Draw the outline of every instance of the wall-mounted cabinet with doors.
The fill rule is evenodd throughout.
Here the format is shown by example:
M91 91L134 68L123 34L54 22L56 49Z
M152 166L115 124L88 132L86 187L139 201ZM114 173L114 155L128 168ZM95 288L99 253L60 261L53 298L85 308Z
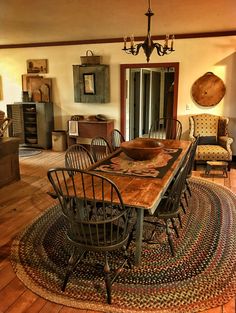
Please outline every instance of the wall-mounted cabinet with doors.
M53 117L53 103L31 102L18 102L16 103L7 105L7 114L13 121L10 127L9 132L9 136L14 137L20 138L20 144L33 147L38 147L46 149L51 148L52 144Z
M82 103L106 103L110 101L110 86L109 69L109 65L104 65L73 65L74 92L74 101Z

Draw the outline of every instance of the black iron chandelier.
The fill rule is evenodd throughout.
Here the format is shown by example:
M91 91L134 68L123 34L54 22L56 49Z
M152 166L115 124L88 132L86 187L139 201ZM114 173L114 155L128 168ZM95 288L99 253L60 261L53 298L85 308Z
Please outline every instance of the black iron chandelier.
M155 14L151 11L150 4L150 0L148 0L148 10L145 14L148 18L148 26L147 35L143 43L135 44L134 43L134 35L130 36L130 46L131 47L127 48L127 37L124 37L124 48L121 50L124 50L127 54L138 55L140 48L142 47L146 56L147 62L149 62L152 51L156 48L158 56L162 56L168 54L169 54L174 51L173 47L174 39L174 35L171 36L171 39L167 34L164 42L164 46L158 43L154 43L151 37L150 31L151 21L151 17Z

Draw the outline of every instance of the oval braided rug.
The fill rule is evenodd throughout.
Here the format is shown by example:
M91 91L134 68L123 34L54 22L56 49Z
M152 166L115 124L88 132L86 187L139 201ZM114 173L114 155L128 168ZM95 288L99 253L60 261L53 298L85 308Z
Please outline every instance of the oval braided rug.
M171 257L165 233L161 229L158 238L161 244L151 245L143 244L142 266L124 270L112 287L112 305L107 305L103 277L92 267L88 267L86 263L94 259L99 260L100 256L89 255L78 267L70 278L65 293L60 290L69 256L68 250L70 248L66 239L66 224L59 207L54 207L48 210L24 230L13 242L11 258L14 269L20 280L35 293L51 301L73 307L112 313L116 312L129 313L133 312L192 313L218 306L229 301L236 293L236 196L227 188L200 179L192 178L191 183L192 195L189 208L186 215L183 214L183 227L180 232L180 238L174 240L176 251L176 257ZM119 255L113 254L111 259L120 260ZM150 226L146 224L144 234L148 233Z

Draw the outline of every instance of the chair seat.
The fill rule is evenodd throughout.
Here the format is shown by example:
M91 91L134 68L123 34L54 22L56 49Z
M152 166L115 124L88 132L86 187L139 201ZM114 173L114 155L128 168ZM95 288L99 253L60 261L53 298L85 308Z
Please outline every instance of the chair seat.
M221 146L217 145L199 145L197 148L195 159L196 160L226 160L231 160L231 156L228 151Z

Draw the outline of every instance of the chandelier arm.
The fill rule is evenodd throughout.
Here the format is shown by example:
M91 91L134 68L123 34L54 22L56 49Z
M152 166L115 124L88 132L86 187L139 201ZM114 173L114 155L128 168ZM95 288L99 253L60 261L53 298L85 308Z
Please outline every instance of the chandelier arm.
M136 54L134 55L137 55L138 54L140 49L143 45L143 43L139 43L141 44L137 44L136 47Z
M159 56L164 56L162 55L166 54L164 50L164 47L160 44L159 43L155 43L154 46L156 49Z

